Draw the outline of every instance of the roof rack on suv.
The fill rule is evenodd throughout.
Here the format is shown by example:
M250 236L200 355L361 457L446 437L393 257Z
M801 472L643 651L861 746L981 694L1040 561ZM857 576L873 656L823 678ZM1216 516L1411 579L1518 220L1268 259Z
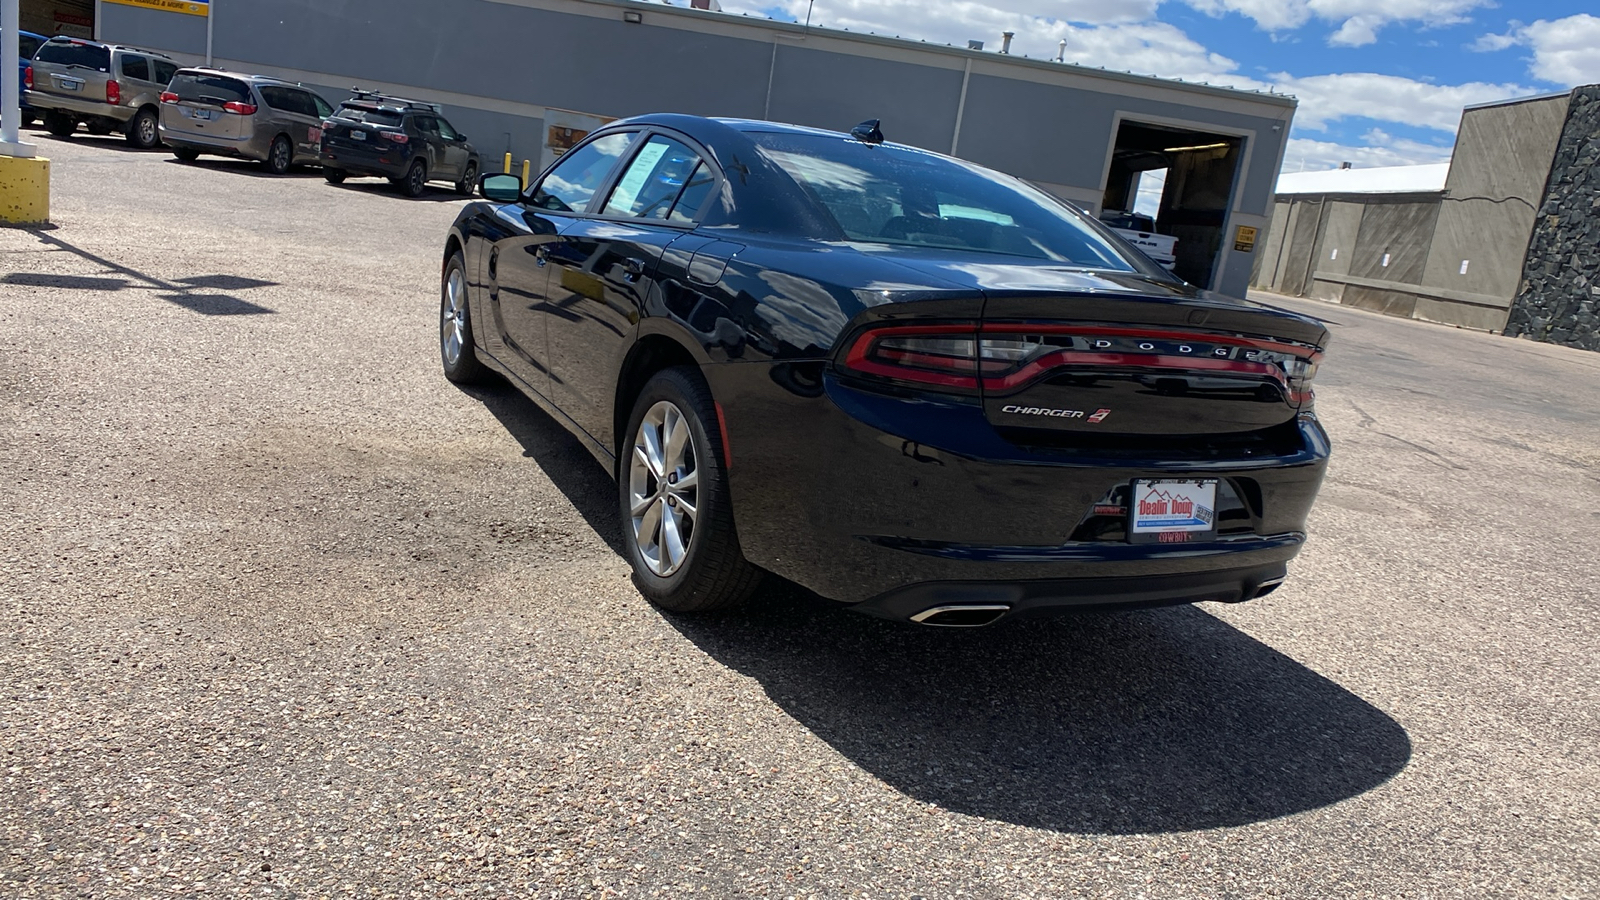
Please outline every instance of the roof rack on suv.
M440 104L431 103L386 95L379 91L362 89L358 87L352 87L351 92L354 100L372 102L380 106L388 106L400 109L422 109L436 113L442 113L442 108Z

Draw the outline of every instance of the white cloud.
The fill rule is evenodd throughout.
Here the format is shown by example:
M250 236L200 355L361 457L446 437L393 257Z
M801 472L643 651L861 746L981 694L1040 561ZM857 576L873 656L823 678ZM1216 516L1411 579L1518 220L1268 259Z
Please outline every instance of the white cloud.
M1357 146L1293 137L1288 143L1282 171L1288 173L1338 168L1345 161L1358 168L1413 165L1449 162L1452 148L1444 148L1406 140L1391 140L1385 145Z
M1600 17L1587 14L1579 14L1557 20L1539 20L1527 26L1514 21L1508 34L1488 34L1481 36L1471 49L1482 52L1500 51L1515 45L1531 48L1533 54L1529 59L1531 75L1543 81L1568 86L1600 82L1600 28Z
M1437 27L1470 21L1466 14L1476 8L1494 5L1492 0L1184 0L1191 6L1209 15L1218 16L1232 12L1253 19L1261 29L1274 32L1300 28L1314 18L1338 26L1327 41L1337 46L1360 46L1376 42L1378 30L1387 25L1402 22L1415 22L1425 27Z
M1538 93L1534 89L1519 85L1474 82L1460 85L1437 85L1396 76L1373 73L1347 73L1300 77L1280 73L1272 77L1276 89L1296 95L1301 101L1294 123L1297 127L1321 131L1340 119L1362 117L1454 133L1464 106Z

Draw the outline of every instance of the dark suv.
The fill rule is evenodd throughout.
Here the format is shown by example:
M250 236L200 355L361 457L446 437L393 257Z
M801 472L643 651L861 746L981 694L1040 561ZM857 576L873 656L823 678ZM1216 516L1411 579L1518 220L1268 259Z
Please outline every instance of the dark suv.
M451 181L460 195L471 195L480 169L479 158L470 143L440 113L438 105L357 90L323 125L319 157L329 183L340 184L349 176L386 177L411 198L422 194L428 181Z

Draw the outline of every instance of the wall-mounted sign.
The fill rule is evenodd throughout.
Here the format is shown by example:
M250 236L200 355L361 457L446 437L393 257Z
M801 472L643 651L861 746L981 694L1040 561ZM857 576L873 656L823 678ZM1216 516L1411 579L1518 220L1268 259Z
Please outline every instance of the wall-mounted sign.
M106 2L171 12L187 14L205 17L209 15L209 0L104 0Z
M1237 228L1234 250L1241 252L1252 252L1257 241L1258 229L1255 227L1242 225Z

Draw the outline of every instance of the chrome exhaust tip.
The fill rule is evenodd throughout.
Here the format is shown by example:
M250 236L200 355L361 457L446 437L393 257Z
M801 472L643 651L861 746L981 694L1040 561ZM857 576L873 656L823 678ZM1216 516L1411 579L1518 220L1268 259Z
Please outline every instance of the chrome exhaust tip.
M911 617L909 621L919 624L942 627L979 627L990 624L1008 613L1011 609L1010 605L991 604L958 604L932 607Z

